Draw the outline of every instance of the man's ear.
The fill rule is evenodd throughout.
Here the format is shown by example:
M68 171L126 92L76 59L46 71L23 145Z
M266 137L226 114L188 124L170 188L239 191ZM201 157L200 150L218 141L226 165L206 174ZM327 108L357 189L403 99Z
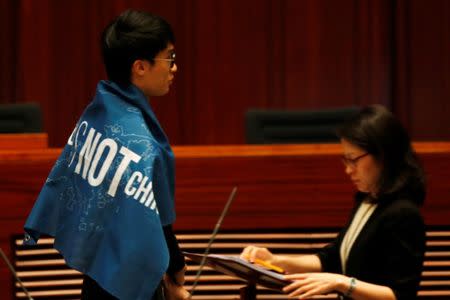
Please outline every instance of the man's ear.
M139 77L144 75L145 71L150 67L149 62L144 60L135 60L132 65L131 71L133 75L139 76Z

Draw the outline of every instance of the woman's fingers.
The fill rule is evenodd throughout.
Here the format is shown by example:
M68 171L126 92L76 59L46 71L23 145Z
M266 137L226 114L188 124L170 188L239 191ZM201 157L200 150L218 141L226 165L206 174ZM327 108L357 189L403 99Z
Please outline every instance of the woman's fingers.
M242 252L240 256L241 259L247 260L253 263L257 257L258 258L265 260L271 257L271 254L269 250L265 248L262 248L254 246L247 246Z
M311 280L309 279L303 279L301 280L296 280L292 283L283 288L283 292L288 293L289 293L302 287L303 286L304 286L311 282Z
M287 280L301 280L310 277L310 273L297 273L293 274L290 274L284 275L284 278Z
M311 282L309 283L304 285L295 290L287 295L290 297L296 297L298 296L302 297L306 294L317 288L320 284L321 283L315 282Z
M312 296L317 295L321 295L323 294L322 287L323 286L319 286L321 285L317 286L298 296L298 299L306 299Z
M253 262L255 258L256 254L257 250L258 252L258 247L252 246L247 246L243 251L241 254L241 259L247 260L251 262Z
M305 273L301 274L293 274L284 276L284 278L289 280L293 280L293 282L282 289L285 293L289 293L290 298L294 298L302 299L310 297L314 295L319 295L328 293L334 289L334 285L333 284L336 280L336 274L324 273Z

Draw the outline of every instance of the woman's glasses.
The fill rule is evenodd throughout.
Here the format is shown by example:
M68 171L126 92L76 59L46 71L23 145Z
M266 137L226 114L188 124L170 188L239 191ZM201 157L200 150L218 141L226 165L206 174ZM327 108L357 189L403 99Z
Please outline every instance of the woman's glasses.
M370 154L368 152L354 158L342 157L342 161L345 166L355 168L357 164L358 161L362 158Z

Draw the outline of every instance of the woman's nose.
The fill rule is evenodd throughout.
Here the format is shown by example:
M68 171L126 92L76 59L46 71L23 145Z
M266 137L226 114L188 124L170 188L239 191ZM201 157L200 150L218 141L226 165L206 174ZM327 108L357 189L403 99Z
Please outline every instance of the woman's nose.
M349 175L354 171L354 168L350 167L352 166L346 165L345 168L345 172L348 176Z

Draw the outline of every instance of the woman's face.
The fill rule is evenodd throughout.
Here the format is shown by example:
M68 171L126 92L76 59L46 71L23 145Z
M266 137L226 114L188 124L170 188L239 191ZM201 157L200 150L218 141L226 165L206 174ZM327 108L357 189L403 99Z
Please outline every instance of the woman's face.
M358 146L351 143L344 139L341 139L341 144L343 151L343 160L345 167L345 172L359 191L376 195L378 191L378 183L382 168L380 163L370 154L366 151Z

